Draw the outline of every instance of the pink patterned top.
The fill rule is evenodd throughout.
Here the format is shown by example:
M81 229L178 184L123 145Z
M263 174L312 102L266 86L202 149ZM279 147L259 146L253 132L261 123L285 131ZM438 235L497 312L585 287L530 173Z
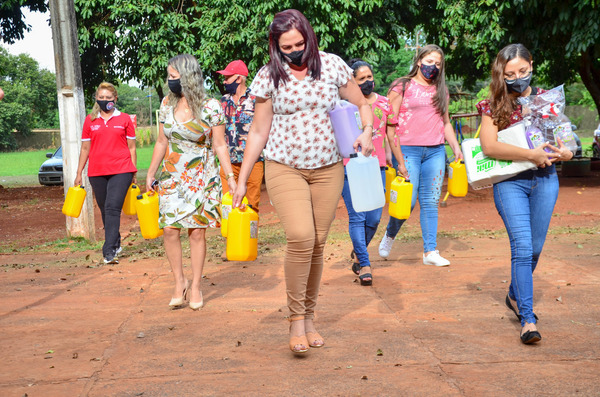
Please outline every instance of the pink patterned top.
M284 67L290 79L284 84L280 82L279 87L275 89L266 66L262 67L250 86L252 94L261 98L271 98L274 113L268 140L264 152L265 158L299 169L315 169L341 161L329 116L329 112L340 99L339 88L347 83L352 77L352 71L340 57L320 51L321 63L321 78L317 80L308 75L302 80L298 80L292 75L288 65L284 62Z
M377 97L375 101L372 105L373 117L373 143L375 150L372 155L373 156L378 158L380 167L386 166L385 145L386 128L388 123L392 125L395 121L393 110L390 102L388 98L375 93ZM344 166L348 163L349 159L344 159Z
M406 88L398 116L398 123L396 127L395 133L400 145L413 146L435 146L444 143L444 127L443 118L432 103L432 99L436 92L436 88L434 85L428 86L424 86L411 79L407 84ZM401 83L393 87L393 91L402 94L403 84Z

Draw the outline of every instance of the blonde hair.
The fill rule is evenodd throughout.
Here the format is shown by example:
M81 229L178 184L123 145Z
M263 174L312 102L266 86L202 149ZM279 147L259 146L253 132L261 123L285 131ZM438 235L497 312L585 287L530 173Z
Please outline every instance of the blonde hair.
M114 96L115 98L115 103L119 95L118 94L116 88L112 83L106 82L102 82L97 88L95 92L94 97L96 99L100 90L107 90L111 92ZM92 121L96 119L97 118L100 111L101 110L97 102L94 102L90 115Z
M182 89L182 96L186 98L189 107L196 120L201 120L201 115L206 97L206 93L204 87L204 81L201 69L197 60L194 56L187 54L182 54L174 57L169 60L168 64L180 74L180 82ZM175 108L181 97L171 92L167 96L168 105Z

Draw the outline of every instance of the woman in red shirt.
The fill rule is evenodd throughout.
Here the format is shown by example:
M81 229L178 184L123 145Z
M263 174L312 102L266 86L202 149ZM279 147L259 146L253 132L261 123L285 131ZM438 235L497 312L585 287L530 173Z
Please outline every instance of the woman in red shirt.
M118 254L121 250L119 228L121 211L128 187L135 180L136 168L136 155L135 128L128 114L120 112L115 106L118 97L116 89L112 83L103 82L98 87L95 94L96 100L91 112L86 118L83 126L82 143L77 174L74 184L79 186L82 182L82 172L89 158L88 177L101 212L105 233L105 242L103 246L104 264L118 264Z

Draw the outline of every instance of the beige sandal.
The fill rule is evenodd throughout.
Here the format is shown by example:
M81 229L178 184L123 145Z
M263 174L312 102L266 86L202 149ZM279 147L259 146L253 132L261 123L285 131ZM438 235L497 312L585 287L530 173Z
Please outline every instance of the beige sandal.
M308 345L312 348L318 348L323 346L324 344L324 340L322 336L317 332L306 332L306 336L308 343Z
M309 344L306 335L302 334L303 335L290 335L289 347L292 352L296 354L302 354L308 352L309 348ZM304 316L300 316L289 319L290 323L290 333L291 331L291 322L296 321L304 320Z

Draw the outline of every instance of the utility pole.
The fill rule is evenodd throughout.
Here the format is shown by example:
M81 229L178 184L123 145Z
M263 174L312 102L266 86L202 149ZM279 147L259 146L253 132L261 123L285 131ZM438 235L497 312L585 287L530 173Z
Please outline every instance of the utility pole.
M77 25L73 0L49 0L55 61L61 140L63 155L63 174L65 197L68 190L73 184L77 171L83 123L86 115L78 45ZM67 232L70 237L83 237L94 243L95 239L95 229L93 205L93 194L87 178L87 168L85 169L83 182L87 195L79 218L66 217L66 224Z

